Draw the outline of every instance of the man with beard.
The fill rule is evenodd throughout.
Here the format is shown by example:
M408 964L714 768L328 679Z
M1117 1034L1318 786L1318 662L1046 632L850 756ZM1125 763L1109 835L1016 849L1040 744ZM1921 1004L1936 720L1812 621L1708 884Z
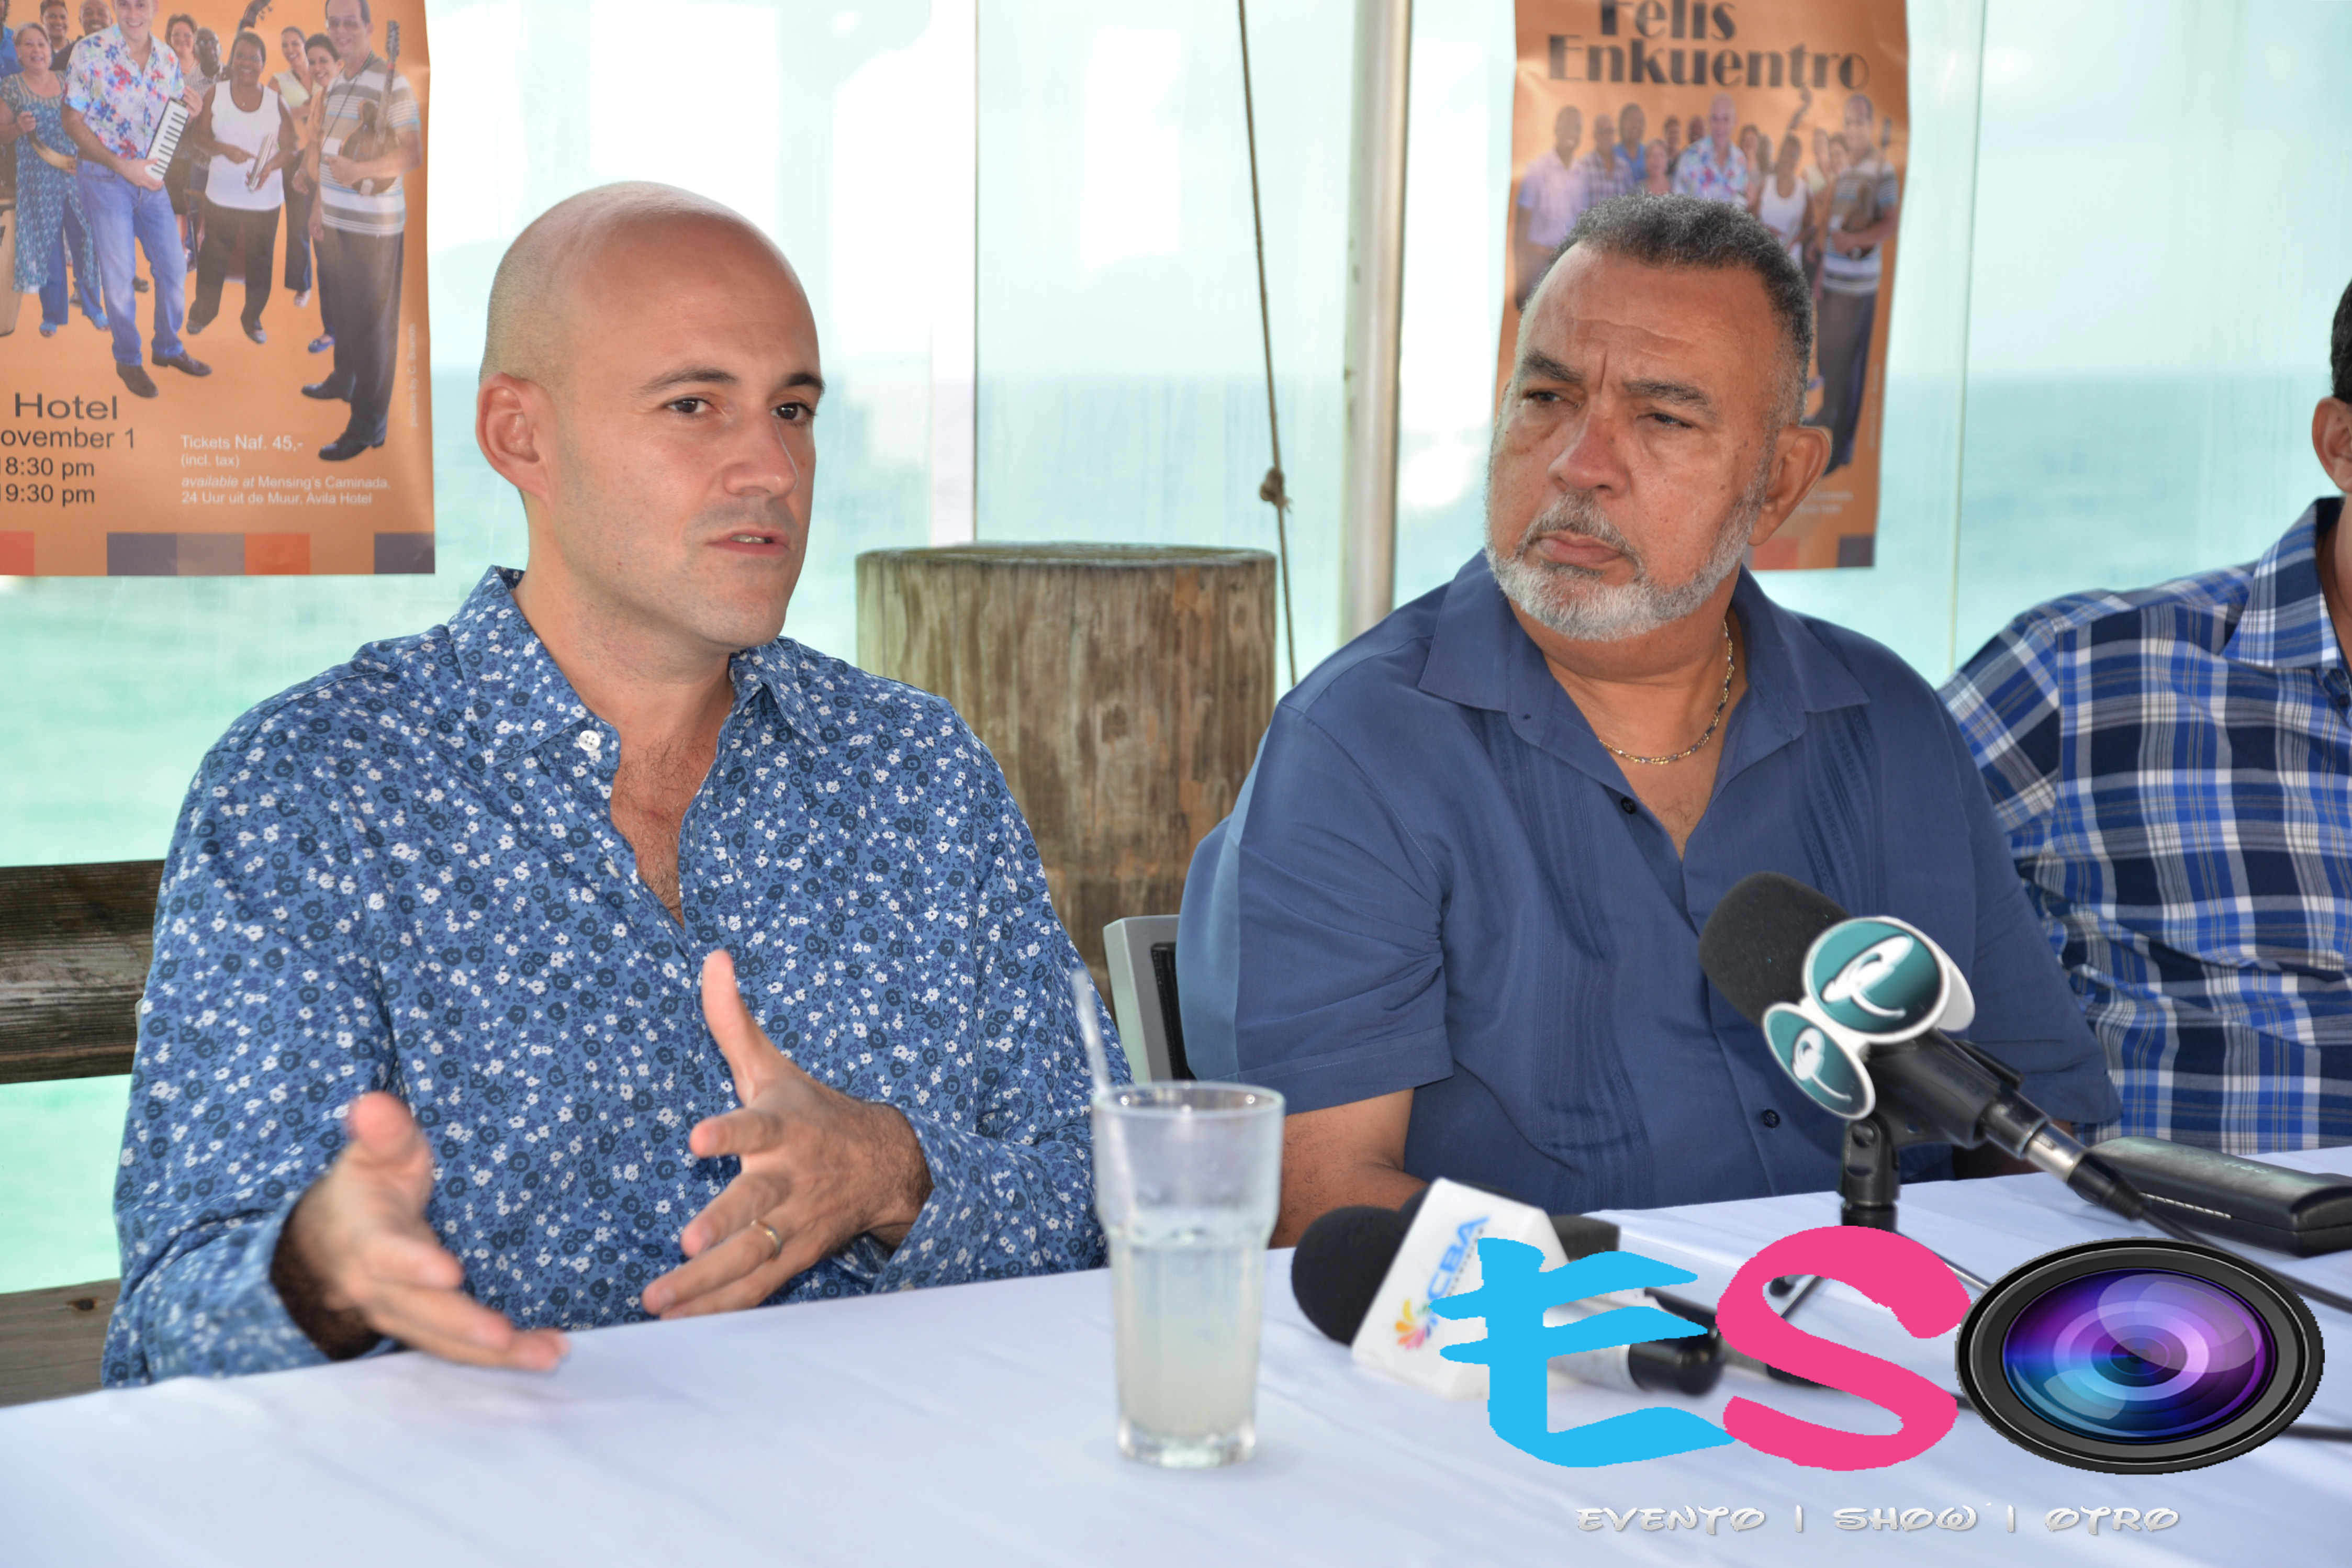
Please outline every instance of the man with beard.
M1743 552L1780 528L1823 469L1827 436L1800 424L1812 324L1805 281L1777 239L1741 206L1682 196L1627 196L1585 214L1528 306L1491 448L1485 552L1328 660L1282 700L1235 810L1195 854L1177 945L1186 1052L1199 1073L1268 1085L1289 1098L1277 1245L1335 1205L1401 1203L1439 1174L1484 1184L1556 1212L1671 1205L1832 1187L1843 1124L1791 1088L1756 1029L1703 979L1697 934L1729 887L1761 869L1798 878L1857 912L1895 914L1926 931L1972 979L1979 1004L1971 1038L2025 1074L2025 1091L2058 1118L2105 1118L2116 1106L2101 1058L2027 905L1968 749L1928 684L1880 644L1777 606L1742 566ZM1947 1150L1906 1150L1907 1178L1951 1169Z
M785 258L736 213L669 187L624 184L571 197L523 231L495 274L477 406L477 444L523 500L529 569L490 569L446 626L383 642L248 712L202 763L166 862L116 1196L125 1275L103 1362L110 1384L275 1370L404 1344L461 1362L547 1371L562 1357L565 1330L1097 1265L1104 1244L1092 1207L1087 1078L1066 976L1077 958L1052 910L1036 849L994 762L947 704L778 636L807 552L822 374L811 307Z

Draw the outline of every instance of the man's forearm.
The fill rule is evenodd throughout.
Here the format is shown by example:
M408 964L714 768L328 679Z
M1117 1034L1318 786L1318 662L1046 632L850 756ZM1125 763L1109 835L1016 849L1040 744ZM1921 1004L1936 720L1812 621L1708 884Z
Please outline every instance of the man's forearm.
M63 111L62 121L81 159L98 163L119 175L129 177L124 160L104 146L77 111L68 108Z
M878 1212L866 1231L885 1247L893 1250L903 1241L932 1193L933 1184L928 1160L907 1116L893 1107L869 1102L875 1117L877 1160L876 1184L881 1199Z
M1360 1205L1398 1208L1429 1184L1424 1179L1412 1175L1395 1165L1381 1163L1358 1163L1314 1171L1285 1182L1280 1215L1270 1245L1276 1247L1294 1246L1308 1226L1324 1214L1339 1207Z
M1896 218L1891 215L1862 229L1849 232L1843 237L1846 243L1855 247L1857 252L1877 245L1891 235L1896 227Z
M1036 1142L1006 1139L921 1118L907 1121L920 1142L932 1187L914 1225L898 1239L875 1288L893 1290L911 1285L953 1284L1099 1266L1103 1241L1094 1208L1091 1151L1084 1120L1065 1127L1038 1129ZM877 1230L875 1239L887 1243L892 1238Z

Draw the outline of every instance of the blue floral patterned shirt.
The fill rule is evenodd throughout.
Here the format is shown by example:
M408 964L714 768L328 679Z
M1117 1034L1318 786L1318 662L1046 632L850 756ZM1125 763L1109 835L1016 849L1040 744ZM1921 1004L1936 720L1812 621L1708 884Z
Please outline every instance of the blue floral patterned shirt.
M686 1146L693 1124L735 1106L730 1072L699 1013L698 968L713 947L733 954L750 1007L780 1048L822 1082L905 1113L928 1159L934 1191L895 1252L865 1237L787 1283L774 1302L1093 1267L1104 1251L1092 1204L1087 1081L1066 975L1076 957L1053 910L1034 844L992 756L945 702L781 639L733 658L736 703L680 835L683 929L636 876L634 854L609 819L618 734L586 710L512 601L514 574L489 573L446 626L362 648L350 662L255 708L209 752L194 783L165 868L115 1199L124 1283L105 1350L108 1384L283 1369L323 1359L286 1312L268 1279L279 1227L341 1146L343 1110L362 1091L388 1089L410 1105L437 1153L428 1221L466 1268L468 1291L523 1326L591 1327L642 1320L642 1286L683 1261L678 1232L738 1172L734 1158L696 1159Z

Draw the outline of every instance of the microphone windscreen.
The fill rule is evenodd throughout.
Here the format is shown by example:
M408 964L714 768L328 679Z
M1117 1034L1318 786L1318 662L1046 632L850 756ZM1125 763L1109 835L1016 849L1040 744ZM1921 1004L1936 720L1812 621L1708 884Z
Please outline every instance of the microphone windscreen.
M1798 1002L1803 993L1803 962L1812 943L1823 931L1849 917L1844 910L1819 891L1779 873L1756 872L1729 889L1709 917L1699 938L1699 960L1705 976L1748 1021L1759 1024L1772 1004Z
M1620 1243L1620 1227L1611 1222L1580 1215L1550 1215L1549 1219L1568 1258L1572 1260L1599 1252L1615 1250ZM1425 1187L1402 1206L1399 1212L1408 1229L1417 1215L1429 1189ZM1510 1195L1475 1184L1462 1184L1504 1197Z
M1296 1300L1308 1321L1336 1342L1351 1343L1409 1230L1411 1221L1397 1210L1360 1205L1332 1210L1316 1219L1301 1236L1292 1261L1291 1280Z

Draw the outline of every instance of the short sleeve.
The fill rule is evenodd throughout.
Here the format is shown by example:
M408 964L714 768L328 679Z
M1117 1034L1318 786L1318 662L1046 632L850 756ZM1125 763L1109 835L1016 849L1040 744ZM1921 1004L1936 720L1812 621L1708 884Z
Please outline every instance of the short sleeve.
M64 105L79 113L86 115L96 100L90 79L95 51L76 47L68 67L64 95Z
M1230 954L1234 1069L1239 1079L1281 1091L1297 1112L1365 1100L1442 1079L1454 1071L1446 1030L1441 923L1444 901L1440 871L1368 773L1312 720L1286 708L1278 711L1246 789L1247 813L1228 822L1221 849L1232 863L1209 919L1224 929L1214 947Z
M394 130L415 131L420 126L420 114L417 102L404 76L394 75L387 107L387 121Z

